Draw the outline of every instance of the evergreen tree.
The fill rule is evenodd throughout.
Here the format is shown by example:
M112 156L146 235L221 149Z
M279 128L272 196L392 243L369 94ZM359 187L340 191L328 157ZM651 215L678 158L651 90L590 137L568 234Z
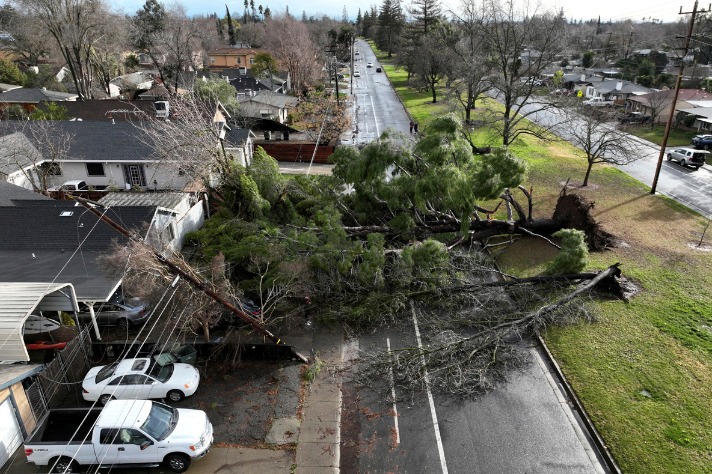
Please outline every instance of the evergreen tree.
M228 34L229 42L231 46L236 44L237 42L235 29L231 17L231 16L228 8L226 4L226 20L228 24Z
M378 28L375 40L378 48L388 53L390 59L397 46L404 22L403 15L400 4L400 0L383 0L378 18Z
M428 33L429 30L441 16L441 7L438 0L413 0L411 8L409 12L412 16L414 21L412 27L416 35L424 34Z

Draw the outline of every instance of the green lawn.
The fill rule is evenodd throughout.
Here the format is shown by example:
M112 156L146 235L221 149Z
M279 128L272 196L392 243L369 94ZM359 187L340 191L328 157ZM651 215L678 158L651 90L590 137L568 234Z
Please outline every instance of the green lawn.
M628 126L626 129L627 132L646 140L650 141L658 145L661 145L664 134L665 125L656 125L651 129L650 125L637 125L635 126ZM685 146L690 145L692 137L698 134L693 131L678 130L673 128L670 132L667 143L667 146Z
M712 227L701 248L696 247L707 222L704 218L667 199L649 194L649 188L612 167L595 166L589 187L577 191L596 203L592 214L605 230L617 236L623 244L617 248L591 255L590 269L599 269L620 261L624 276L640 286L642 292L627 302L593 299L587 303L597 322L547 330L545 339L624 472L629 473L712 473L712 277ZM530 170L526 187L533 186L535 216L551 216L563 182L569 179L580 182L585 170L581 152L564 143L522 137L511 146L511 152L529 162ZM523 238L495 255L503 271L523 275L537 274L554 254L552 247L532 238ZM426 127L430 117L448 110L445 104L429 105L429 94L407 88L405 73L387 64L386 58L379 56L398 93L413 117ZM691 134L675 134L673 145L688 144ZM636 128L636 134L651 132L648 127ZM486 130L476 130L483 138L490 137Z

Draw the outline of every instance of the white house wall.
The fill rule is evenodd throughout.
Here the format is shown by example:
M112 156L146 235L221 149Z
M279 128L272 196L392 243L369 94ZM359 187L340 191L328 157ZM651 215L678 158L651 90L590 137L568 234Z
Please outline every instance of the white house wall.
M179 251L182 247L187 233L200 229L203 225L205 221L205 216L203 204L203 201L198 201L176 224L177 234L176 239L178 247L174 250Z
M118 189L127 189L123 165L138 165L143 167L146 185L143 189L173 190L182 190L188 182L187 176L179 176L177 169L169 168L169 166L156 163L134 162L104 162L104 176L88 176L86 162L61 162L62 175L51 177L50 186L58 186L69 180L84 180L90 186L114 187Z

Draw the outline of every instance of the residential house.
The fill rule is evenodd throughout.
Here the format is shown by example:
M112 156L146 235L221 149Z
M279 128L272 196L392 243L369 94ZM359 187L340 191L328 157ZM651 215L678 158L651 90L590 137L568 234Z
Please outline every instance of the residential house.
M279 72L271 77L267 78L258 78L254 77L252 70L245 67L224 69L218 72L204 72L198 73L198 78L204 77L211 78L219 77L229 81L232 86L236 89L238 97L255 95L258 91L267 90L282 93L287 93L290 89L289 72Z
M651 89L625 80L605 77L597 75L577 74L565 74L562 83L565 88L575 93L581 90L581 96L588 99L596 97L600 97L606 100L612 101L623 106L629 97L643 95L654 91Z
M122 121L56 121L45 131L51 139L46 141L42 136L35 136L23 122L0 122L0 173L4 174L9 182L31 189L39 182L36 171L38 166L50 167L49 186L58 186L69 180L84 180L91 187L100 189L107 188L111 189L172 190L181 189L189 182L177 167L160 161L154 157L154 150L147 142L145 133L138 124ZM64 150L50 147L68 139L70 145Z
M80 97L76 94L48 90L45 88L15 88L0 94L0 112L12 105L18 105L25 109L26 112L30 113L42 102L56 102L75 101Z
M100 262L100 257L110 251L114 245L125 245L129 240L94 214L73 201L57 201L0 180L0 195L13 194L10 199L4 198L0 206L0 221L7 224L0 227L0 282L10 284L42 284L49 287L55 283L71 284L76 301L89 304L110 301L121 285L122 276L113 274ZM143 238L147 236L158 210L158 206L120 206L103 209L105 215ZM96 336L100 338L98 327L94 325Z
M712 94L701 89L679 89L678 96L674 113L682 112L698 117L694 126L699 130L710 130L710 121L709 111L705 110L712 107ZM628 101L630 105L629 112L638 112L644 115L650 116L655 115L658 121L667 121L669 116L672 111L672 101L674 97L674 90L667 90L663 91L658 91L640 96L630 97Z
M225 152L231 155L233 160L245 167L249 166L252 162L254 145L255 134L250 129L242 128L231 128L227 130L225 138Z
M239 100L240 112L246 117L261 119L269 119L282 124L286 123L289 112L298 104L298 99L294 97L287 95L270 91L262 91L253 96L246 96Z
M250 69L256 55L262 51L247 47L227 47L217 49L208 53L209 70L214 71L222 71L223 69L244 67Z

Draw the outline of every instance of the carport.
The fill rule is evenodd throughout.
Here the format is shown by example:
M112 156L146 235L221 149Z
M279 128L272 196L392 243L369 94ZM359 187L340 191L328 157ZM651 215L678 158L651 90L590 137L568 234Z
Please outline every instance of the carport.
M4 282L0 282L0 361L26 361L30 360L23 338L23 329L26 319L35 311L62 311L74 314L79 310L73 285L69 283Z

